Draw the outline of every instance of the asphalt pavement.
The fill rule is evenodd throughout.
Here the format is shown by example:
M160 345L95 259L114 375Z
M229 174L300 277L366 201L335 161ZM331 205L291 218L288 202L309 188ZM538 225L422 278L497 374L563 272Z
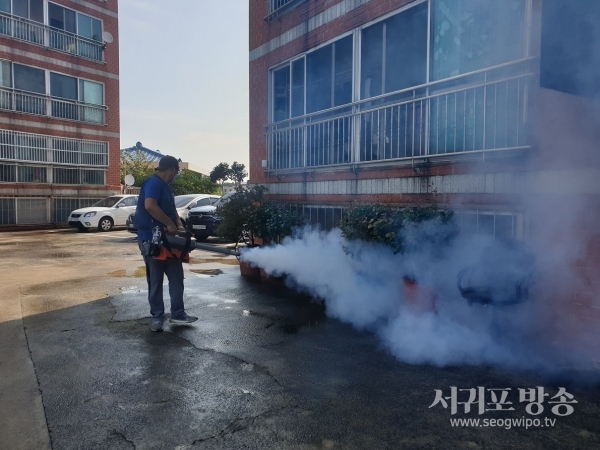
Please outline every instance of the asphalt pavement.
M260 283L241 278L235 258L208 252L194 252L192 264L186 265L185 309L201 319L191 326L166 325L163 333L150 332L143 265L135 240L124 231L105 233L64 232L0 233L0 276L4 285L0 322L0 448L13 449L343 449L600 449L600 387L578 384L576 374L562 379L547 379L528 373L477 366L435 367L400 363L381 346L377 336L328 318L324 305L279 283ZM451 385L464 389L481 387L513 390L542 386L553 395L563 386L577 401L572 414L562 417L549 411L534 417L513 396L515 410L465 414L461 404L457 414L439 404L431 407L438 390L451 397ZM502 419L503 425L451 426L452 418ZM507 419L541 419L543 426L505 426ZM543 418L557 420L551 425Z

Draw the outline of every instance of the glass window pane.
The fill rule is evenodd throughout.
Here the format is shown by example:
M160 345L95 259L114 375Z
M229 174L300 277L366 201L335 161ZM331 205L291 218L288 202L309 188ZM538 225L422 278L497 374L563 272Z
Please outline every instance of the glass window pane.
M11 67L10 62L6 61L0 61L0 86L5 87L12 87L11 72Z
M101 84L85 80L80 80L80 100L88 104L103 105L103 85Z
M15 167L14 165L10 165L0 164L0 182L15 182L16 180L16 174Z
M46 92L45 83L45 74L44 70L18 64L14 64L14 78L15 76L14 84L16 89L21 90L43 94Z
M30 16L29 18L34 21L36 21L42 23L44 22L44 17L43 0L30 0Z
M56 97L64 98L73 100L77 100L77 79L73 77L58 74L54 73L50 73L50 92L51 96Z
M75 33L76 31L76 13L73 11L68 9L64 9L65 25L65 31L72 32L70 33Z
M0 198L0 225L8 225L16 223L15 204L15 199L9 198Z
M462 213L461 222L461 233L466 235L475 234L477 230L477 215L474 213Z
M11 0L0 0L0 11L7 12L5 13L10 13L11 11Z
M42 183L47 183L46 171L45 167L19 166L18 169L18 182Z
M274 86L273 99L273 121L276 122L289 119L290 93L290 66L274 71L274 77L273 82Z
M84 37L91 39L92 37L92 24L91 17L81 14L77 14L77 19L78 23L77 34Z
M334 106L337 106L351 103L352 99L352 73L353 47L352 36L349 36L334 43L335 49L335 65L334 69L335 73L334 88Z
M361 98L364 99L382 94L383 64L383 24L380 23L367 28L362 31L361 66Z
M13 14L20 17L26 18L30 17L29 16L28 0L13 0Z
M64 9L58 5L52 3L48 3L48 8L49 24L51 27L63 30L65 29L64 16Z
M101 42L102 40L102 23L100 20L92 18L91 20L92 22L92 39Z
M388 93L426 83L427 59L427 33L428 11L427 4L423 3L389 19L386 24L386 51L385 92Z
M526 0L487 1L475 0L447 1L437 0L433 2L432 79L437 80L462 74L524 57L524 35L526 23Z
M306 62L307 66L306 107L307 113L310 113L330 108L332 107L332 55L333 45L329 45L306 55Z
M296 117L304 115L304 106L305 66L304 58L292 62L292 117Z
M477 230L479 234L484 234L492 236L494 235L494 215L490 214L478 214L478 228Z
M508 239L513 237L513 215L496 215L495 224L495 237L499 239Z

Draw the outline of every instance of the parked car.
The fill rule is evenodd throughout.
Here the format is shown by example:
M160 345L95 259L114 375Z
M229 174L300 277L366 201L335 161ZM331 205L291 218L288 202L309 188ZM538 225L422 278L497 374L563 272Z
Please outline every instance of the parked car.
M184 227L186 227L189 211L193 208L201 206L209 206L218 201L220 197L216 195L204 194L187 194L183 195L175 196L175 207ZM126 221L127 231L137 234L137 229L135 226L135 208Z
M131 233L137 234L138 231L135 225L135 210L134 212L130 214L126 222L127 231Z
M201 206L191 209L188 216L187 227L198 241L205 241L208 237L217 235L218 227L222 219L215 214L217 208L225 203L236 192L230 192L218 199L214 204L207 206Z
M210 206L219 200L220 196L207 194L189 194L185 195L180 195L175 197L175 207L184 227L185 227L188 220L189 211L194 208L204 206Z
M128 217L134 211L137 204L138 195L114 195L106 198L89 207L75 210L70 213L68 220L69 226L77 228L80 231L85 231L93 228L97 228L101 231L108 231L117 226L125 226Z

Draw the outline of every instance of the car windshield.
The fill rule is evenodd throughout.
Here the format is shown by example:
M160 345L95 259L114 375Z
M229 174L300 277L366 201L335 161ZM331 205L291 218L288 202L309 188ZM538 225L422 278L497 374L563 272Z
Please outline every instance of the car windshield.
M176 208L180 208L184 207L198 196L190 195L192 196L179 196L175 197L175 206Z
M112 207L122 199L124 197L120 197L114 196L116 197L109 197L102 200L92 205L92 206L97 207Z

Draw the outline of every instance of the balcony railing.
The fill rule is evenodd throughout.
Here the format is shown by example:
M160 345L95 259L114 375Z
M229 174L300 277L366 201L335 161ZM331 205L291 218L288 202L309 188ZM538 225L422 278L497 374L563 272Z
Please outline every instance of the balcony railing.
M531 69L531 58L428 84L367 99L339 107L267 125L268 169L281 171L326 166L350 164L368 164L374 161L388 161L480 152L523 149L527 148L527 103L535 74Z
M306 0L268 0L268 15L264 18L268 22L270 21L284 11L290 9L293 5L301 3Z
M36 94L5 88L0 88L0 109L30 114L53 117L62 119L105 125L106 106L87 104L79 102L59 99L44 95Z
M47 47L66 53L72 54L80 57L97 61L103 61L104 48L104 44L98 41L89 39L57 29L48 26L40 23L15 16L0 13L0 34Z
M19 132L11 130L0 130L0 164L11 163L40 163L44 164L100 167L104 168L109 165L108 150L108 143L103 141L97 141L58 137L47 135Z

